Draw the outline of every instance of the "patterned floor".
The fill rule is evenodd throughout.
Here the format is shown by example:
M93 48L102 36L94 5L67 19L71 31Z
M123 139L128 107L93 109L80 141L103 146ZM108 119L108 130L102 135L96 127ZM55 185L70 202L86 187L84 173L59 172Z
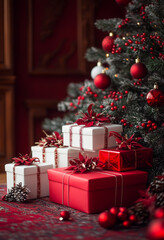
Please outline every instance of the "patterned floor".
M53 239L57 240L60 239L73 240L77 239L94 240L106 239L111 240L130 240L128 239L137 240L146 240L146 227L133 227L129 229L125 229L117 228L111 230L107 230L100 227L97 220L98 218L98 214L93 214L89 215L67 207L63 207L62 205L56 204L49 201L49 198L43 198L41 199L33 200L30 202L25 204L5 202L0 200L0 240L46 240ZM71 213L72 221L59 221L59 215L61 210L67 210ZM1 184L0 189L0 199L6 192L6 186Z

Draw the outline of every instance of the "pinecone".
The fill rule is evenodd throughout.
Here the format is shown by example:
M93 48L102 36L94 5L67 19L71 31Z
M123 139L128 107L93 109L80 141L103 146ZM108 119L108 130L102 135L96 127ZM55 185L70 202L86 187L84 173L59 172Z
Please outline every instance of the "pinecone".
M164 192L163 192L156 194L156 203L155 205L158 209L160 207L164 207Z
M154 181L153 179L153 182L150 183L149 188L149 193L154 196L156 196L156 200L155 207L164 207L164 177L160 179L159 177L155 177Z
M143 202L139 202L137 203L133 206L130 208L129 209L130 213L136 215L137 219L137 223L140 224L144 224L148 222L149 220L150 214L148 210L142 203Z
M153 182L150 183L149 188L149 192L154 195L154 194L164 192L164 178L159 179L158 177L155 177L153 181Z
M17 186L11 188L11 190L9 190L8 194L5 195L4 198L5 201L14 202L25 202L27 199L28 195L30 191L26 186L22 186L22 185L21 181L20 183L16 185Z

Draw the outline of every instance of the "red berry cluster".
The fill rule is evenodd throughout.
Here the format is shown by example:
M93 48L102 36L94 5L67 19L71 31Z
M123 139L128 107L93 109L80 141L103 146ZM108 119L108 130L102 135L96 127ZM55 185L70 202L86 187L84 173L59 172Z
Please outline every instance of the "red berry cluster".
M145 9L146 6L141 6L140 11L140 17L141 15L144 20L146 18L146 14Z
M157 129L157 127L156 123L154 123L150 120L149 120L145 123L146 122L141 123L141 127L147 129L149 132Z
M115 44L114 43L112 49L111 53L114 54L116 53L119 54L121 53L122 49L120 46L119 48L117 43L117 45Z
M121 27L125 25L129 22L129 18L125 18L125 20L124 18L119 26L118 24L118 28L123 28Z
M123 126L127 127L125 126L132 127L133 127L133 125L129 123L128 123L126 119L121 119L120 121L123 125Z
M110 98L113 99L113 103L112 101L111 103L110 106L111 104L111 109L109 110L114 111L118 109L118 108L115 102L116 102L123 98L123 93L120 92L110 91L110 94L108 96L104 96L104 99ZM122 107L123 110L127 108L126 107L124 104ZM128 92L126 89L125 94L128 94Z
M142 82L142 79L134 79L135 82L132 84L135 86L141 86Z
M70 107L71 107L75 109L78 107L72 102L69 103Z
M132 215L126 207L119 207L121 208L116 207L112 207L109 211L104 212L99 215L98 221L100 225L101 226L105 228L111 228L118 224L119 225L125 227L123 228L128 228L132 225L136 223L137 223L137 218L133 213Z
M127 39L129 40L126 42L125 41L125 46L129 46L130 48L131 49L136 52L138 50L137 47L138 44L143 44L143 45L142 49L145 50L146 48L145 44L144 44L146 40L146 33L142 33L141 35L139 34L133 35L131 39ZM132 44L135 46L130 46Z

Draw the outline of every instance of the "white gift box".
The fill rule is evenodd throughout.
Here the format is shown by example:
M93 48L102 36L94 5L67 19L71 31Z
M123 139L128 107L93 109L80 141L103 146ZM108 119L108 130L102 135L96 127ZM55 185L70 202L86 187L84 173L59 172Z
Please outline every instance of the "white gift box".
M51 164L44 163L40 163L36 165L38 165L39 166L40 172L39 176L37 176L38 170L37 166L34 164L27 166L28 165L23 165L15 166L15 184L22 183L22 186L25 185L29 188L30 192L28 196L28 199L36 199L37 197L37 193L39 185L40 187L40 197L50 196L49 195L49 186L47 170L53 168L53 165ZM5 169L7 177L7 193L14 185L14 178L13 169L15 164L13 163L9 164L7 164L5 165ZM39 184L38 182L39 180Z
M69 148L70 147L65 147L63 148L57 148L57 156L58 168L67 167L69 166L69 161L74 158L78 158L79 156L79 152L84 153L84 156L93 157L99 157L99 151L87 151L83 152L79 149ZM55 159L56 158L55 153L56 147L49 147L45 148L45 162L53 164L53 168L56 168ZM32 146L31 149L32 153L32 157L38 157L41 163L42 161L43 163L43 147L37 146Z
M104 126L108 129L107 140L107 147L113 147L117 146L115 139L113 136L109 138L109 132L111 131L115 131L121 134L122 130L122 125L114 124L110 124L106 125L100 126L84 127L81 131L83 132L81 132L82 146L84 150L96 151L97 150L103 149L105 146L105 130L103 126ZM71 146L71 147L80 149L80 129L85 125L81 125L74 124L70 125L66 125L62 126L63 138L63 145L66 146ZM70 128L73 128L71 129L72 133L72 146L70 143Z

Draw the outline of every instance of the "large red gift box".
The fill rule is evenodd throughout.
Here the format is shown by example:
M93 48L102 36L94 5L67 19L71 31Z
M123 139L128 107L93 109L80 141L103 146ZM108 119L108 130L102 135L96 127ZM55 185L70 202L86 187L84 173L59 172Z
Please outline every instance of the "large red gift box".
M139 190L145 190L146 186L147 178L147 172L137 170L133 171L120 173L111 171L107 171L99 170L91 172L85 173L75 173L65 168L60 168L56 169L48 169L49 187L50 201L67 206L88 213L97 213L108 209L114 206L123 206L127 207L133 204L135 200L137 200L139 196Z
M147 148L144 147L140 148L131 150L115 149L103 149L99 151L99 160L104 163L106 163L106 167L110 170L117 171L125 171L138 169L142 169L151 168L152 166L152 150L151 148Z

